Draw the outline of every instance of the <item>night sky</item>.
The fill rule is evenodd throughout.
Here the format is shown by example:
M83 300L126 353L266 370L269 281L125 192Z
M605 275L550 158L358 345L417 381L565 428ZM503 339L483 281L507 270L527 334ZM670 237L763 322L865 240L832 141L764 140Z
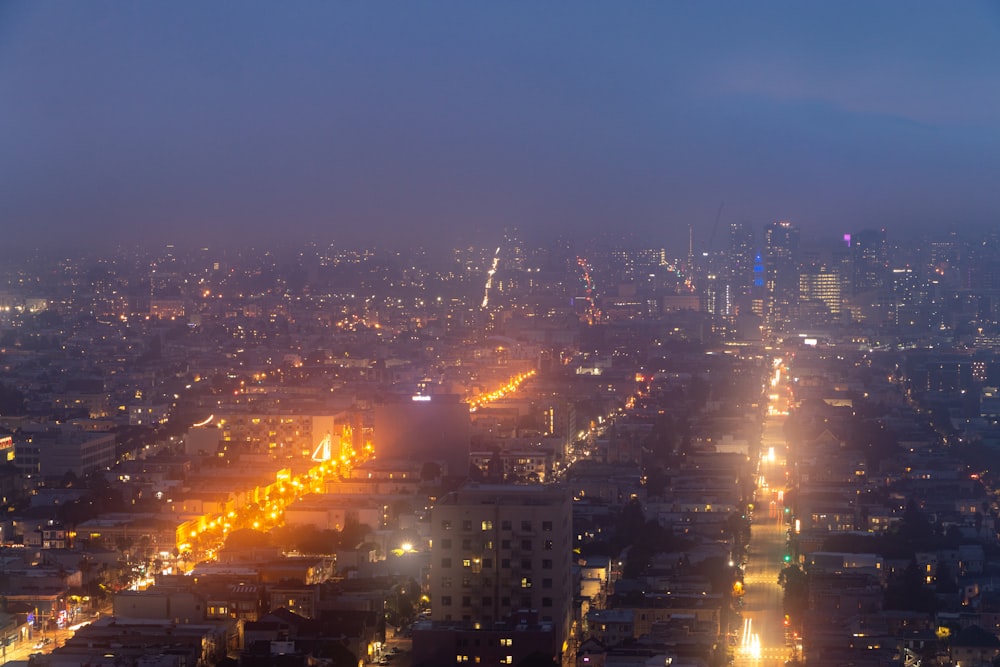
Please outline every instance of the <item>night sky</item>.
M0 2L0 217L6 246L55 242L89 245L146 241L262 243L280 239L407 244L494 243L507 225L540 242L558 235L587 239L611 228L637 242L686 250L688 224L704 242L724 201L715 246L722 246L727 223L790 219L815 238L886 225L892 239L930 230L1000 223L1000 4L989 2L398 2L120 2Z

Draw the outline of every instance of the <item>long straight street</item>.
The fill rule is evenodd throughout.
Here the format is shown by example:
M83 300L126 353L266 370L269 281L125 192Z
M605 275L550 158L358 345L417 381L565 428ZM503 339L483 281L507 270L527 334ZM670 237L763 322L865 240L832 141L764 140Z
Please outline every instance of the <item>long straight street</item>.
M735 664L741 666L779 667L793 657L791 648L786 642L782 594L778 581L779 573L785 565L786 549L786 531L784 505L786 470L786 449L783 431L785 416L770 412L765 418L761 445L749 551L744 573L743 621L735 657Z

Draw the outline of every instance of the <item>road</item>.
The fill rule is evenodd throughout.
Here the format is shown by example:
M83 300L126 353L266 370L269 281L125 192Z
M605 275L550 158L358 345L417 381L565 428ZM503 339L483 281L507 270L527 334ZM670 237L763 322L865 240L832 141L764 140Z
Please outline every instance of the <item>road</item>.
M762 439L749 552L744 569L743 623L733 664L739 667L781 667L792 658L792 649L786 645L782 596L782 590L778 583L778 576L785 564L787 527L784 521L784 497L786 474L786 450L783 428L785 416L778 414L769 414L765 419Z

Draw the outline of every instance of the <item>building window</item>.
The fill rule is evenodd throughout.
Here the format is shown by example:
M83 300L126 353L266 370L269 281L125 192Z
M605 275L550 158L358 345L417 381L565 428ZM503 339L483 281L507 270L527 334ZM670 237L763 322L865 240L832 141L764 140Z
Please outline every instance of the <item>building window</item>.
M509 520L505 520L501 522L501 529L504 530L511 530L512 528L512 522Z
M509 569L510 567L510 559L501 559L501 568L504 569Z
M529 559L522 559L521 562L521 569L528 570L532 569L531 568L531 560Z
M462 606L467 607L471 606L471 597L469 596L463 596L462 599Z
M452 529L452 525L451 521L447 520L443 520L441 523L441 527L442 529L447 531Z
M542 568L545 569L552 569L553 565L553 561L550 559L543 559L542 562Z
M464 520L462 525L462 529L466 531L472 530L472 524L471 520Z
M532 541L529 539L521 539L521 549L525 551L532 551Z
M466 538L462 540L462 549L464 550L468 550L472 548L472 543L471 539Z
M508 647L512 646L513 641L512 638L501 638L500 641L500 646L504 646Z
M543 521L542 524L542 530L545 531L552 531L553 527L553 523L550 521Z
M451 558L442 558L441 561L441 567L446 569L451 568L452 564L451 563Z
M450 595L445 595L447 596L441 596L441 604L444 606L451 606L452 602L452 599Z
M472 564L472 563L471 559L463 559L462 563L464 568L470 568Z
M544 543L544 550L549 551L553 550L553 541L551 540L545 540Z
M491 606L492 604L492 597L490 596L484 596L482 599L482 604L485 606Z
M442 589L446 589L452 587L452 581L451 577L441 577L440 581L440 585Z
M446 549L451 549L452 547L452 540L450 539L442 539L441 542L441 548Z
M511 547L511 541L509 540L502 540L501 543L501 548L504 549L510 549Z
M531 588L532 586L532 581L530 577L523 577L521 580L521 588Z
M552 579L550 578L543 578L542 583L542 587L545 588L552 588Z
M542 606L545 607L552 607L552 598L548 597L543 597L542 600Z
M483 520L482 523L482 529L483 531L492 530L493 528L493 522L490 520Z
M493 566L493 559L491 558L484 558L483 561L483 567L486 568L492 568Z
M501 606L504 607L510 607L510 598L508 597L501 597Z
M532 525L530 521L522 521L521 524L521 530L526 531L531 531L532 529Z

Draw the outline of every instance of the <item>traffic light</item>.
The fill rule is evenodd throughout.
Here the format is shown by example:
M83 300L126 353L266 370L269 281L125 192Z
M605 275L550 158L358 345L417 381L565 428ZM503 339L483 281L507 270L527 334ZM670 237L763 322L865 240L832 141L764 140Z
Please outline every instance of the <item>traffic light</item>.
M791 555L786 553L783 557L783 561L786 563L790 563L791 561Z

